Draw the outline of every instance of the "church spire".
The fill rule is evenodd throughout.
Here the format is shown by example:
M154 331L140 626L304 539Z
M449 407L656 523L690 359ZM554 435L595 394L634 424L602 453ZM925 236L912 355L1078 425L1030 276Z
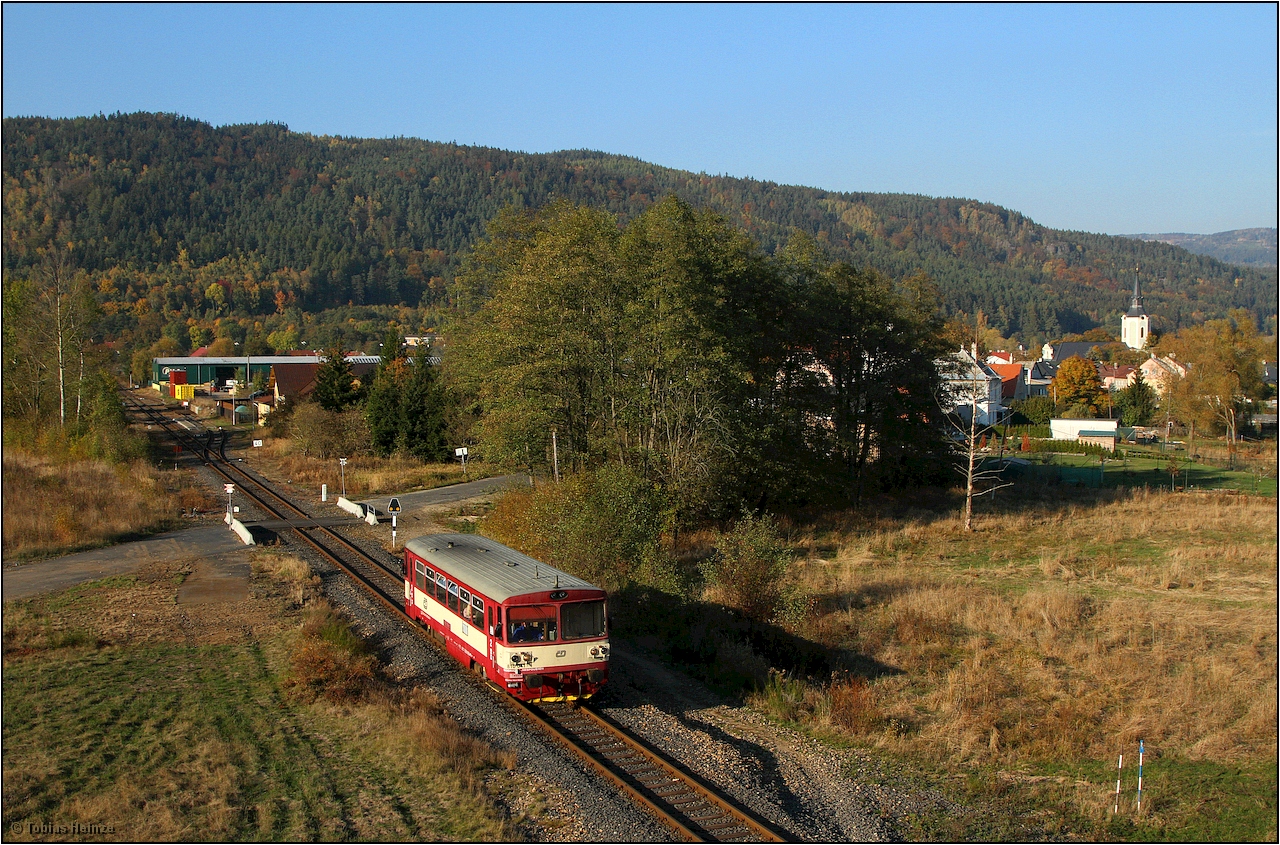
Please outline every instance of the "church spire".
M1139 284L1139 276L1135 271L1132 301L1126 316L1144 316L1143 299L1140 293Z

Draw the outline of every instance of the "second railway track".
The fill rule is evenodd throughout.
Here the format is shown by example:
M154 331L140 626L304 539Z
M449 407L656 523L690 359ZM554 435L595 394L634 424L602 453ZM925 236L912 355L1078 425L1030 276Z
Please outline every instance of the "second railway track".
M583 763L687 841L787 841L792 838L728 798L723 792L664 756L588 706L557 703L523 705L499 690L496 694L516 712L534 722ZM201 442L189 429L164 416L161 407L129 395L126 406L143 414L148 422L161 426L171 438L192 446L203 462L224 479L242 486L240 491L265 513L287 524L305 543L347 575L399 619L406 619L400 597L401 584L399 568L375 557L313 517L265 481Z

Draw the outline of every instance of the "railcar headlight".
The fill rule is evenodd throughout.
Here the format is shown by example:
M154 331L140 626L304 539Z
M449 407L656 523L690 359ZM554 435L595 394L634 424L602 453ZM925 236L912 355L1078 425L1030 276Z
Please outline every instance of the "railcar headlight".
M510 657L510 662L514 665L519 665L521 662L521 658L519 654L515 654L513 653Z

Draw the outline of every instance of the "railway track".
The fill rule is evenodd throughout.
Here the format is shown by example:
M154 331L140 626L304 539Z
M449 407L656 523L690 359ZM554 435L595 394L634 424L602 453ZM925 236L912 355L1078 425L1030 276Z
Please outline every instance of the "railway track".
M497 694L511 709L536 724L590 768L687 841L788 841L788 836L725 796L722 792L647 745L587 705L562 703L524 704L498 689ZM403 589L399 567L377 559L341 535L315 521L309 513L250 472L214 450L200 459L223 479L234 484L265 513L287 522L300 538L400 618L407 619L400 596ZM190 429L164 416L162 408L126 394L126 407L143 415L146 421L160 426L172 438L193 447L198 456L207 448Z
M623 792L689 841L706 842L789 841L784 833L730 799L719 790L656 751L589 706L563 703L518 705L580 759L588 763Z

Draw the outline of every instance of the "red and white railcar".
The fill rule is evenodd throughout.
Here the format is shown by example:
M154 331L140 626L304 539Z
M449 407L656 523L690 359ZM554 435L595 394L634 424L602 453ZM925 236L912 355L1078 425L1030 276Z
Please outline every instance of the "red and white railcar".
M437 634L457 660L515 696L525 701L585 699L599 691L607 681L609 652L605 591L585 581L482 536L463 534L442 534L420 537L406 543L404 553L405 613Z

